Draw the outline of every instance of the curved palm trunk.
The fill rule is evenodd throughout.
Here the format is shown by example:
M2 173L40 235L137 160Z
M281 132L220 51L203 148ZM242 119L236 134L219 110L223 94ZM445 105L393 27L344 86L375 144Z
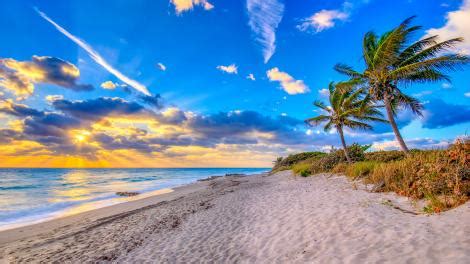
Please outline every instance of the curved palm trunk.
M343 150L346 158L348 162L348 163L352 163L351 159L350 158L348 153L346 144L343 133L342 127L337 127L338 132L340 136L343 147Z
M384 103L386 110L388 119L395 135L396 139L398 142L402 151L406 153L409 153L409 150L406 145L402 137L400 132L394 119L393 113L390 100L388 96L386 94L384 97Z

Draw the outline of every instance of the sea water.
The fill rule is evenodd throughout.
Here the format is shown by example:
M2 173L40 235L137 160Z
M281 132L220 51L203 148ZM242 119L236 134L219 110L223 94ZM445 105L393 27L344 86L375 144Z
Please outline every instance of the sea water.
M7 229L91 210L159 193L170 192L171 188L194 182L198 180L212 176L222 176L226 174L255 174L269 171L265 168L172 168L168 169L0 169L0 230ZM115 192L136 192L141 193L134 197L119 197Z

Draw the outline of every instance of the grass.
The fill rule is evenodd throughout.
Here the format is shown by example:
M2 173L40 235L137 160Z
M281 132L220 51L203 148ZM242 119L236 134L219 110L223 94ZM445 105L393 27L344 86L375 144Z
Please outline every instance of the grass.
M325 172L341 173L352 179L360 179L366 183L375 185L374 191L383 192L393 192L416 200L425 199L428 204L422 209L428 213L436 213L448 210L464 203L470 199L470 139L457 140L448 150L415 150L406 155L398 151L384 151L364 153L360 151L360 146L356 145L352 151L355 162L350 164L346 162L342 151L334 151L328 154L316 154L303 159L299 162L294 162L288 166L297 174L305 177L314 174ZM296 157L304 157L309 155L299 155Z
M294 164L292 167L292 171L296 174L297 174L303 177L307 177L307 176L311 175L310 168L310 164L308 163L297 163L299 164Z
M361 161L363 162L358 162L348 165L344 171L345 175L352 179L362 178L370 175L374 170L380 163L376 161Z

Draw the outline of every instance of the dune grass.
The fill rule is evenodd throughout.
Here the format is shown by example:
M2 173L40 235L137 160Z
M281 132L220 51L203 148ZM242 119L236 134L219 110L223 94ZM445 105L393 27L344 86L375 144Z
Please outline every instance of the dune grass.
M428 204L422 209L428 213L444 211L465 203L470 197L470 139L457 140L448 150L415 150L406 155L398 151L385 151L364 153L359 146L351 146L350 152L355 162L347 163L342 151L334 151L328 154L312 156L297 163L290 164L290 168L297 174L305 177L314 174L326 172L343 174L353 180L361 179L364 183L375 185L374 191L381 192L393 192L416 200L425 199Z

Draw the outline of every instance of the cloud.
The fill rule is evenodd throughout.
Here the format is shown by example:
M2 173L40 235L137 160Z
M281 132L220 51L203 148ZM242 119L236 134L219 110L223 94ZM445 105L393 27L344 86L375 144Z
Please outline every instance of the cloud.
M79 100L75 101L71 101L63 99L60 99L52 101L52 106L56 109L76 118L88 120L98 120L104 117L113 115L116 116L131 115L146 112L143 106L135 102L129 102L120 98L100 97L101 98L81 101Z
M469 97L470 99L470 92L468 92L464 93L465 98L466 97Z
M418 138L414 139L409 139L404 141L410 149L442 149L447 148L451 143L452 145L452 140L437 140L429 138ZM384 141L378 142L373 142L371 149L376 151L387 150L399 150L400 148L398 142L395 140L388 140Z
M324 97L328 97L330 94L328 89L324 88L322 89L321 89L317 92L321 95L320 96Z
M157 109L161 109L163 106L163 104L161 96L158 94L157 94L153 96L142 95L138 97L142 102L146 104L154 107Z
M214 6L206 0L170 0L170 4L171 2L175 7L175 11L179 14L186 11L192 10L195 6L199 5L203 7L206 10L210 10L214 8Z
M146 87L138 82L126 76L112 66L96 51L86 42L73 35L66 30L55 22L44 13L37 9L36 11L40 16L53 25L56 29L67 37L79 46L84 49L93 60L100 65L110 73L123 82L146 95L150 95L150 93Z
M423 127L433 129L437 128L441 128L463 123L470 122L470 105L459 105L449 104L440 99L432 99L429 103L425 105L424 117L423 122Z
M301 94L309 92L309 88L304 84L302 80L295 80L292 76L285 72L280 71L277 67L276 67L267 71L267 75L270 81L276 81L280 82L282 89L286 92L291 95L297 94Z
M452 84L445 82L446 83L442 83L442 88L445 89L451 89L452 88Z
M255 36L255 40L261 45L264 59L264 62L267 63L275 52L276 46L275 44L276 40L275 32L282 19L284 11L284 4L277 0L247 0L247 5L246 5L249 21L248 23Z
M43 113L42 112L28 107L28 106L21 104L16 104L14 103L10 100L2 100L4 101L0 101L0 113L5 113L14 116L18 117L39 116L43 115Z
M238 67L234 64L232 64L227 66L221 65L217 66L216 68L221 71L231 74L238 74Z
M105 81L107 82L103 82L100 86L104 89L112 90L116 88L119 85L115 83L114 83L111 81Z
M34 91L34 84L39 83L44 83L53 84L76 91L88 91L93 90L93 86L89 85L78 84L77 81L80 76L80 72L76 66L68 62L58 58L45 56L33 56L31 61L18 61L10 58L4 59L0 59L0 85L6 89L12 91L15 95L22 96L26 96L31 95Z
M256 80L253 74L251 73L247 75L249 76L245 77L250 80L255 81Z
M426 31L426 36L438 35L442 41L443 40L459 37L464 37L464 43L459 47L460 51L470 55L470 0L464 0L459 10L448 12L446 16L446 23L443 27L439 28L432 28Z
M163 63L159 62L158 64L157 62L157 68L162 71L166 71L167 68L166 67Z
M313 29L316 34L324 30L334 27L336 21L344 21L350 17L348 13L338 10L322 10L316 13L311 16L303 20L303 22L296 27L301 31L310 31Z

